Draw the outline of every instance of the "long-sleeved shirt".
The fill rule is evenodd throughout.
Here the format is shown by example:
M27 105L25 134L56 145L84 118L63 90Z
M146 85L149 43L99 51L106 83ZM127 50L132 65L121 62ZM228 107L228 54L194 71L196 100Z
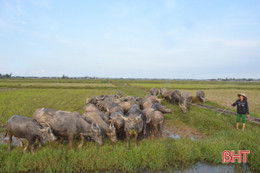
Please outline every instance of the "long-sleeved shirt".
M237 99L239 100L235 100L237 101L233 103L232 106L237 106L237 113L240 114L249 114L249 110L247 101L245 100L241 101L241 99Z

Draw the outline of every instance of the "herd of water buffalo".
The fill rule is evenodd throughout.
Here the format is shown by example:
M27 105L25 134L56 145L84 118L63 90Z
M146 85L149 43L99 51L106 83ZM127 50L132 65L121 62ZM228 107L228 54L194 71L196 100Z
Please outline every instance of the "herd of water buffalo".
M33 154L34 152L34 146L37 141L40 148L41 146L42 138L49 141L62 140L68 140L69 146L72 149L74 139L81 139L78 148L83 147L85 139L92 140L102 146L106 137L113 142L117 142L118 139L126 139L127 147L129 146L129 141L132 136L135 140L135 146L137 146L137 138L145 138L149 136L161 137L162 133L164 117L164 113L172 113L171 109L168 108L160 103L164 99L174 104L179 105L184 114L190 107L192 96L188 91L181 94L179 90L170 90L163 88L159 89L162 99L158 98L159 94L159 90L155 88L152 88L149 95L143 98L134 96L124 96L120 91L115 95L106 96L108 95L95 96L91 99L87 98L86 102L85 111L83 115L77 112L72 112L50 109L52 108L41 108L36 110L31 118L15 115L8 120L6 130L4 137L9 136L9 150L11 150L12 137L14 136L19 142L21 147L24 143L19 138L24 138L28 140L27 144L23 151L25 153L29 145ZM200 101L205 102L205 95L203 91L199 90L196 95L196 96Z

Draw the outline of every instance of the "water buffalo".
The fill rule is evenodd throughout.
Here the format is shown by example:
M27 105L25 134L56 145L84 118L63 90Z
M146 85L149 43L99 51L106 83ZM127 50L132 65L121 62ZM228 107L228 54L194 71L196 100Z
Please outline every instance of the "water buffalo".
M192 100L192 94L191 96L190 92L185 92L183 93L182 93L181 97L181 101L179 105L181 108L184 114L186 113L188 107L188 110L190 110L190 108Z
M105 133L112 142L117 142L116 129L114 126L115 125L108 124L103 120L99 113L100 112L85 112L82 116L87 122L91 124L93 123L97 124L100 128L102 132L102 135L105 135Z
M91 99L87 98L86 101L86 105L89 103L91 103L95 105L99 102L98 101L102 100L103 97L93 96Z
M150 93L152 96L158 96L159 94L159 90L156 88L151 88Z
M152 108L147 108L143 110L145 114L147 119L151 118L150 127L150 131L151 131L153 136L155 136L162 137L162 133L164 117L162 113L162 112L159 111Z
M107 109L108 114L111 115L112 113L119 112L123 114L124 113L124 109L116 103L114 103L110 105Z
M85 108L85 112L87 113L90 112L94 112L100 116L106 123L109 123L109 116L98 109L94 104L88 103Z
M25 153L30 144L31 152L34 153L34 145L37 139L39 141L39 145L41 143L41 139L44 137L48 140L52 141L56 140L56 137L54 136L50 127L42 128L42 126L36 121L30 118L22 116L14 115L8 120L6 129L6 133L4 136L5 138L8 134L9 140L9 150L11 150L12 136L15 136L18 140L19 138L23 138L27 139L28 142L23 151ZM18 141L21 143L21 142L19 139Z
M128 112L131 108L132 105L137 104L139 107L141 104L142 98L138 97L128 96L124 97L123 97L114 101L116 103L121 107L123 108L124 112Z
M128 112L130 110L132 105L136 104L136 102L132 101L121 101L116 103L125 111L123 112Z
M108 96L103 99L104 100L98 101L97 106L98 106L100 110L105 111L106 111L110 114L112 114L114 112L120 111L124 112L122 108L116 103L117 98L113 96Z
M172 93L174 91L170 90L169 90L165 88L162 88L160 89L161 97L165 99L169 102L170 102Z
M196 93L196 98L200 101L204 103L205 103L205 95L204 91L200 90L199 89Z
M123 97L123 93L120 91L118 91L117 95L116 93L116 98L122 98Z
M162 104L156 102L156 104L155 102L152 106L152 108L161 112L164 114L168 113L172 113L172 110L166 107L167 106L162 106Z
M141 117L144 123L143 124L143 133L144 135L147 134L147 125L150 121L152 119L148 120L147 120L145 115L143 111L141 110L139 106L135 104L135 105L132 106L130 110L127 114L129 116L137 116L141 115Z
M127 116L129 117L124 117L122 116L123 120L124 118L125 123L124 130L126 134L127 140L127 147L129 147L129 141L130 137L134 136L135 141L135 145L137 148L137 139L140 132L141 134L142 130L143 132L144 122L142 118L142 115L140 114L139 116L133 115Z
M120 138L121 139L125 137L124 128L124 121L122 117L123 116L124 116L123 114L118 112L114 112L114 113L110 115L110 119L109 122L113 125L115 126L116 130L117 138Z
M153 104L157 102L157 103L161 103L162 99L157 98L159 97L153 96L149 96L143 99L142 100L142 104L141 105L142 109L149 108L151 108Z
M69 142L69 146L71 150L72 149L73 141L73 139L79 136L81 138L81 142L78 147L79 148L83 147L84 143L84 137L91 137L91 139L98 143L100 146L103 145L102 134L101 130L97 124L96 126L93 124L91 125L84 120L79 113L75 112L71 112L56 110L48 108L42 108L36 110L33 115L33 118L39 123L43 126L49 125L53 131L54 134L59 137L67 137Z
M174 90L171 95L171 100L173 104L175 104L179 105L181 100L181 94L179 90Z
M87 103L85 107L85 112L96 112L100 110L95 106L95 105L91 103Z

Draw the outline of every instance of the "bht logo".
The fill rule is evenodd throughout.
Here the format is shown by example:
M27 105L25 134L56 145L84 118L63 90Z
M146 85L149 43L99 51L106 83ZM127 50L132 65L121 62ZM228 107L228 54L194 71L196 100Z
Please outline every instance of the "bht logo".
M236 153L235 155L235 151L233 150L231 150L231 152L227 150L226 150L222 152L222 162L224 163L228 163L230 162L235 163L235 159L239 160L238 161L238 163L241 163L242 159L242 155L243 157L243 162L246 163L247 161L247 154L250 154L250 150L239 150L237 155Z

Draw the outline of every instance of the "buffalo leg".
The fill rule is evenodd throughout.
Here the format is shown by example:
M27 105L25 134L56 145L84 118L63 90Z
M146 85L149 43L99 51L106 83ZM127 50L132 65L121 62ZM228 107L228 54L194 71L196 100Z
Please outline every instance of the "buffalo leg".
M9 147L8 148L10 152L11 150L12 137L13 135L9 133L8 132L9 140Z
M150 128L151 137L154 138L155 134L154 136L154 127L151 123Z
M143 134L145 135L146 134L146 130L147 124L144 124Z
M81 142L78 146L78 150L79 149L83 147L85 138L84 138L83 134L80 134Z
M41 148L42 147L41 142L42 144L42 138L40 137L36 139L38 143L38 147Z
M163 124L164 123L160 123L159 126L159 137L162 137Z
M129 134L127 132L126 134L127 140L126 138L127 142L127 147L129 147Z
M25 154L27 149L29 145L29 141L27 141L27 143L23 151L24 155Z
M137 143L138 133L136 133L135 136L135 147L137 147Z
M69 146L71 150L73 146L73 135L70 135L68 136Z
M154 136L157 137L158 135L158 128L156 124L154 127Z
M19 143L20 147L23 147L23 143L20 138L16 137L16 138Z
M34 149L35 145L34 147L35 142L33 142L30 144L31 152L33 155L35 152L35 147Z

